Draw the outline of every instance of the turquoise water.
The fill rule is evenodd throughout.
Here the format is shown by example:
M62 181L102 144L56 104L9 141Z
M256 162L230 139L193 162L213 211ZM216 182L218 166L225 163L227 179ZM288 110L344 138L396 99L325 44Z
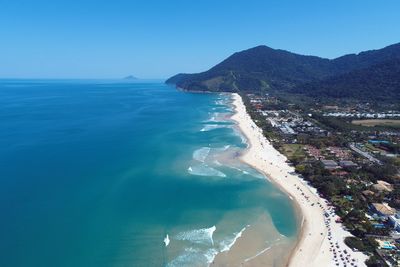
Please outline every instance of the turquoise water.
M232 112L229 95L183 93L159 82L127 83L108 81L60 81L1 80L0 85L0 238L0 266L206 266L218 251L229 249L233 239L245 226L252 223L261 213L270 216L279 233L288 237L296 236L297 229L294 212L290 200L257 172L236 159L237 153L246 147L245 141L229 119ZM167 247L163 241L167 234L170 242Z

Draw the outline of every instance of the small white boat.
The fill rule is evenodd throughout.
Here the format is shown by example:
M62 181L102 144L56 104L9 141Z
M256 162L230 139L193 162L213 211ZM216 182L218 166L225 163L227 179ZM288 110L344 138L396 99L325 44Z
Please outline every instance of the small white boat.
M163 242L164 242L166 247L169 245L170 241L168 234L167 233L166 237L165 237Z

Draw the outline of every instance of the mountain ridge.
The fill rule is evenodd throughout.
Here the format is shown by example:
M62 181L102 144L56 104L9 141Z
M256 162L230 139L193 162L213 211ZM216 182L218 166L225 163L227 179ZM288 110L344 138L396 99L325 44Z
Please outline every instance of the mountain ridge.
M400 61L400 42L380 49L364 51L356 54L350 54L332 59L328 59L316 56L296 54L285 50L277 49L262 45L238 52L233 54L215 66L204 72L192 74L187 74L181 73L174 76L167 80L166 83L173 84L185 90L202 91L228 92L281 90L291 92L300 92L304 94L313 94L304 90L299 90L300 87L308 88L312 91L314 87L309 84L321 84L321 81L327 80L333 77L341 77L349 80L349 76L343 75L358 70L367 69L384 62L399 59ZM390 69L384 68L381 71L390 72ZM390 77L394 75L388 74L381 77Z
M334 98L352 98L371 99L384 101L389 99L396 100L400 100L400 59L389 60L361 69L357 69L350 72L328 78L322 81L305 84L296 87L291 90L292 93L303 94L313 97L324 96Z

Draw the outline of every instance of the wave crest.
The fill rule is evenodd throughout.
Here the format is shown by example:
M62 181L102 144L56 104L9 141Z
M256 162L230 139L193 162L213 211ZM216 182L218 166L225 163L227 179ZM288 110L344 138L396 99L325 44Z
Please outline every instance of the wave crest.
M189 174L193 175L202 176L209 176L226 177L226 175L222 172L213 168L208 166L208 165L203 163L203 164L196 165L194 166L190 166L188 169Z
M214 245L213 236L214 231L215 233L216 227L217 226L213 226L209 228L207 228L197 229L189 231L182 232L178 234L175 238L175 239L185 241L189 241L194 243L209 244Z
M208 156L211 149L208 147L203 147L193 152L193 159L198 160L196 161L204 162Z

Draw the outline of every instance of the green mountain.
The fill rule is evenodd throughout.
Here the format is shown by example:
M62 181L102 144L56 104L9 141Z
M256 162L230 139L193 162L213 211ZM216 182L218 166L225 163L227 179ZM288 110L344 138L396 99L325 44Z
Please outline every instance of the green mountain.
M378 50L373 50L362 52L358 54L351 54L340 57L333 60L332 61L335 67L336 73L343 73L359 69L367 68L374 65L384 62L396 59L400 59L400 43L397 43Z
M376 64L366 68L356 70L319 81L301 85L293 88L290 92L308 95L312 97L316 97L349 98L367 99L384 101L391 100L400 100L400 59L395 59L393 60L389 60L382 63Z
M312 81L326 77L330 74L330 67L329 60L316 57L299 55L282 50L277 50L264 46L260 46L240 52L234 54L219 64L207 71L197 74L179 74L167 80L167 83L174 84L181 88L190 90L223 91L256 90L282 87L283 88L290 88L299 83Z
M344 79L349 80L352 74L362 76L357 70L373 73L371 68L378 67L382 69L375 71L380 73L379 79L392 76L389 72L385 75L381 72L388 72L390 64L385 68L379 64L400 59L400 43L377 50L368 51L357 54L346 55L332 60L313 56L306 56L264 46L260 46L236 53L209 70L198 74L179 74L170 78L166 82L186 90L205 91L225 91L229 92L236 91L282 90L289 92L299 92L314 95L318 93L325 93L332 96L338 96L349 88L344 89L333 86L324 90L318 90L325 80L331 83L336 79L338 86L346 83ZM380 91L386 82L376 82L376 89ZM329 91L338 89L338 93L333 93ZM342 83L337 81L343 79ZM373 83L371 79L371 89Z

